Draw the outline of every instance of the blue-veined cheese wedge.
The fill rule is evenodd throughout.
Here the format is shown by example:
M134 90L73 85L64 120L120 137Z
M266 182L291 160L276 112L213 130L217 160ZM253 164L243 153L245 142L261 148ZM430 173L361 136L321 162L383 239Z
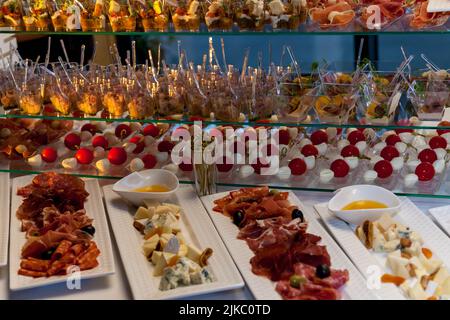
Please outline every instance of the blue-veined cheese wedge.
M173 236L169 239L164 247L163 252L167 252L175 254L178 254L180 248L180 244L178 240L175 236L171 235Z

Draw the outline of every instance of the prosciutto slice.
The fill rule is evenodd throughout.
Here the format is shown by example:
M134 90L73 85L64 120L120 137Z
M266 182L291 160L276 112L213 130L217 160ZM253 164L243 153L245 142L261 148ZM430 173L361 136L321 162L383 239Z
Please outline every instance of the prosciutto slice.
M299 288L292 287L289 280L283 280L278 282L276 288L277 292L285 299L292 300L335 300L340 299L341 295L338 289L344 285L349 279L348 270L335 270L331 269L330 276L323 279L317 277L315 273L315 268L309 265L301 263L296 263L293 267L295 275L301 276L306 282L302 283Z

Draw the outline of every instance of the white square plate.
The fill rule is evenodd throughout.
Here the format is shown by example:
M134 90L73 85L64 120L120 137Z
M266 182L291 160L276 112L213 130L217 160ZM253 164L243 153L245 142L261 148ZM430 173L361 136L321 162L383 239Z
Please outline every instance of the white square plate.
M20 220L16 218L16 211L23 201L23 197L17 195L17 189L30 183L35 175L29 175L13 179L12 184L11 211L10 244L10 289L15 290L24 289L48 285L68 281L69 275L54 276L46 278L35 278L18 275L21 259L21 250L26 241L25 233L21 231L21 224ZM106 216L103 205L101 191L97 180L93 179L85 180L85 187L89 195L85 204L86 213L90 218L94 219L93 224L96 230L95 235L93 239L96 243L101 253L98 259L99 265L95 268L81 272L81 280L109 275L114 273L115 269L110 236Z
M133 295L135 299L159 299L180 298L239 288L244 286L243 280L207 214L200 200L191 186L180 186L174 197L165 202L178 204L182 209L180 228L187 241L201 248L211 247L214 253L208 261L208 265L213 274L215 281L208 283L177 288L165 291L158 290L161 277L153 277L153 266L145 257L142 252L143 237L133 226L133 217L137 209L124 201L112 190L112 184L103 188L108 214Z
M230 193L228 192L202 197L202 201L227 247L241 272L246 282L256 299L278 300L282 298L275 290L276 283L267 278L254 274L251 269L250 260L254 255L245 241L237 238L239 231L238 227L233 224L229 218L219 213L213 211L214 204L213 201L225 196ZM338 269L348 269L351 280L341 289L343 299L364 300L372 300L377 298L367 290L365 280L339 247L320 224L314 214L305 209L298 198L291 191L289 194L289 201L300 208L309 224L308 228L308 232L322 237L321 243L326 246L331 258L333 268Z
M7 264L8 243L9 235L9 223L10 189L10 179L9 173L4 172L0 172L0 267Z
M383 300L400 300L408 298L394 284L386 283L382 283L378 289L376 284L379 278L375 279L376 273L380 276L387 270L386 263L387 258L385 253L376 253L367 249L357 237L354 230L356 228L337 218L329 212L326 203L315 205L315 208L324 222L326 226L359 270L373 286L373 292ZM401 210L393 217L393 219L419 233L424 241L424 246L431 249L436 256L443 260L444 265L450 267L450 239L418 208L407 198L401 198ZM377 272L377 268L380 268L381 274Z
M450 237L450 206L440 206L442 207L438 207L430 209L429 210L430 214L434 217L436 221Z

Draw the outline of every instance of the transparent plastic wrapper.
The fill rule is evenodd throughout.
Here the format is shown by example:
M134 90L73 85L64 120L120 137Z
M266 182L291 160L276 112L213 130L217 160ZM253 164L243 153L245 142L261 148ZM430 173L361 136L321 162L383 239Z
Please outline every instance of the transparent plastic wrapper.
M269 19L272 26L273 30L296 30L299 28L300 24L306 22L307 11L306 2L299 0L274 0L270 1L267 1L267 10L269 14Z
M138 15L138 22L139 28L142 28L145 32L158 31L164 32L168 30L169 24L169 18L167 6L165 0L134 0L132 3L134 8Z
M51 23L46 0L28 0L22 2L23 10L23 19L25 30L30 31L48 31Z
M111 27L113 32L134 32L136 29L136 18L137 14L131 5L128 1L120 0L110 0L108 8L108 14Z
M0 16L0 27L9 27L15 30L20 30L23 28L22 19L22 10L20 0L0 0L1 5Z
M172 21L175 31L199 31L200 27L201 20L203 16L203 12L202 3L196 0L179 0L177 1L171 1L170 8L172 17Z
M234 18L241 31L262 31L265 25L267 17L266 18L265 4L263 0L238 0L234 2Z
M233 0L213 0L211 1L206 1L205 20L206 25L209 31L231 31L233 26Z
M106 27L106 21L105 8L103 0L82 0L77 2L80 7L81 11L80 19L81 29L86 32L91 31L97 32L100 31L104 31Z

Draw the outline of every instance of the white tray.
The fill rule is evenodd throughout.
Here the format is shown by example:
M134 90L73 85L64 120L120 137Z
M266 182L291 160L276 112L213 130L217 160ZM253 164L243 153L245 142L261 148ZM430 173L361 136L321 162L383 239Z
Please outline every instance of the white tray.
M31 288L64 282L71 279L69 275L53 276L46 278L35 278L19 275L18 274L21 258L21 250L26 241L25 232L20 232L21 224L20 220L16 218L16 212L23 200L23 197L17 195L17 189L30 183L35 175L29 175L13 179L12 184L11 211L10 244L10 289L15 290ZM95 268L81 272L81 280L85 279L100 277L115 273L115 268L110 236L106 217L102 201L101 191L97 179L85 180L85 187L89 195L85 204L86 213L90 218L94 219L93 224L96 230L95 235L93 239L96 243L101 253L98 259L99 265Z
M1 172L0 175L0 267L7 264L8 243L9 235L9 223L10 189L10 182L9 173Z
M378 288L369 284L378 282L375 276L381 276L387 270L386 263L386 254L382 253L376 253L367 249L357 237L354 232L355 226L352 226L337 218L329 212L326 203L315 205L315 208L323 220L326 226L353 262L368 281L369 286L375 294L384 300L402 300L408 298L394 284L384 283ZM401 210L393 218L397 221L409 227L420 234L424 240L424 246L431 249L436 256L443 260L444 265L450 267L450 239L423 213L407 198L401 198ZM378 266L380 273L375 272Z
M434 217L436 221L449 236L450 236L450 207L448 204L447 206L443 206L435 208L429 209L430 214Z
M201 248L209 247L213 249L213 254L208 264L215 278L214 282L205 284L180 287L171 290L163 291L159 290L160 277L153 277L153 265L149 263L142 253L142 246L143 240L142 236L133 226L133 218L136 208L128 204L112 191L112 184L103 188L108 214L133 295L135 299L159 299L180 298L244 287L244 282L201 203L199 199L191 186L181 186L173 198L167 202L175 203L182 207L181 221L180 228L187 241Z
M282 298L275 290L276 283L265 277L255 275L251 270L250 260L254 255L244 240L237 239L239 230L228 217L213 211L214 206L213 201L225 196L230 193L228 192L202 197L202 201L227 247L230 252L246 282L256 299L278 300ZM339 247L320 224L314 214L305 209L298 198L291 191L289 194L289 201L300 208L309 224L308 228L308 232L322 237L321 243L326 246L331 258L333 268L338 269L348 269L351 280L341 289L343 299L362 300L372 300L378 298L367 290L365 280Z

